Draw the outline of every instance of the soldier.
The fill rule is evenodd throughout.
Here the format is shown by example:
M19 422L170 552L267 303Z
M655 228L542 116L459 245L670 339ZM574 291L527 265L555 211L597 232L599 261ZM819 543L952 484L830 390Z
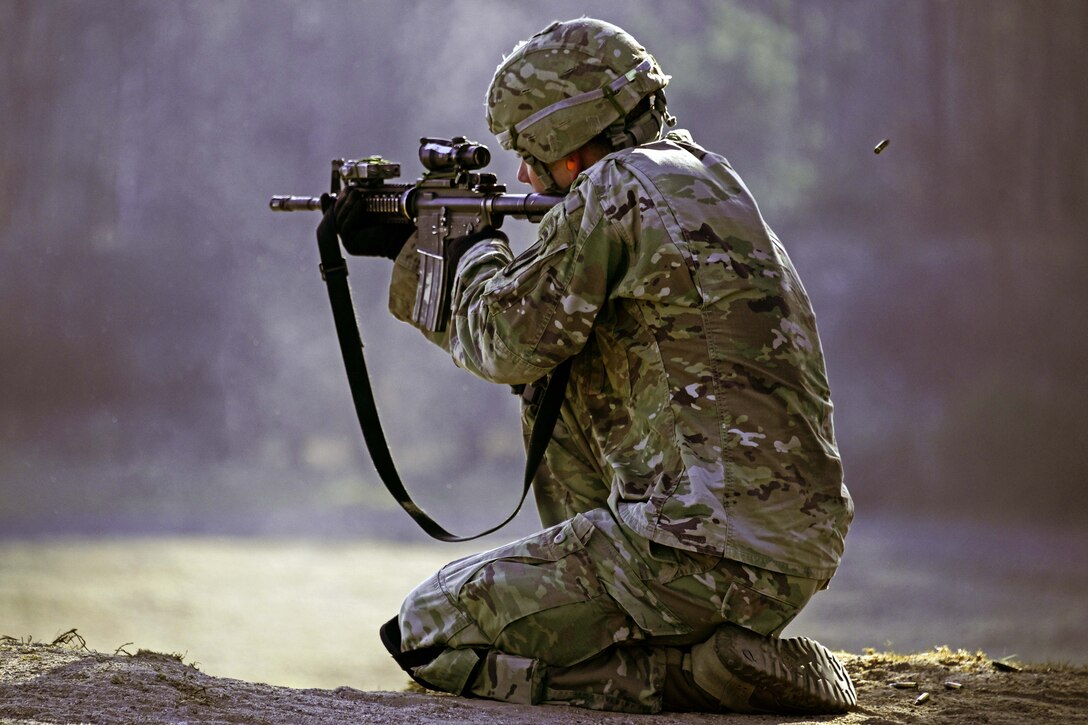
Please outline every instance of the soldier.
M673 130L663 92L668 80L653 57L620 27L585 17L549 26L516 48L497 69L487 94L487 122L503 147L522 156L519 178L537 190L567 194L541 221L537 242L516 258L497 230L463 241L451 292L451 320L445 333L426 333L462 367L489 381L521 385L538 381L569 359L571 368L565 401L533 488L545 531L505 546L453 562L416 588L382 633L383 643L416 681L436 690L521 703L563 703L598 709L651 713L666 710L818 713L844 711L857 702L847 673L828 650L812 640L777 636L836 571L853 511L834 438L828 383L811 305L792 263L728 160L698 146L686 132ZM373 254L393 256L404 239L375 239L350 192L332 210L340 237ZM396 257L390 295L391 312L409 322L417 281L417 256L410 238ZM522 421L529 431L537 409L526 403Z

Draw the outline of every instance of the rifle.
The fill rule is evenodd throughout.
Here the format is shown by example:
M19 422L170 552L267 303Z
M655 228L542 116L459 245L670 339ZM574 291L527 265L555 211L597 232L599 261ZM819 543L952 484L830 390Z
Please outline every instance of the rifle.
M377 224L412 224L418 229L417 252L420 256L419 277L412 317L414 322L427 330L441 332L446 328L449 312L449 291L448 246L454 240L468 236L487 227L498 229L507 215L536 222L564 197L537 193L509 194L494 174L480 172L490 161L490 150L484 145L457 136L451 140L425 137L420 140L419 158L426 171L415 184L390 183L400 175L400 165L377 156L351 160L333 159L329 195L321 197L275 196L269 202L273 211L320 211L333 200L344 184L361 190L365 210L373 215Z
M415 184L392 183L400 174L400 165L375 156L355 160L333 159L329 193L319 197L275 196L269 201L272 211L328 211L345 185L359 189L366 211L371 214L377 227L383 224L413 224L418 232L419 273L412 320L429 331L443 332L449 320L449 255L452 242L490 227L498 229L507 215L536 222L564 196L540 194L508 194L493 174L478 171L491 162L488 147L457 136L451 140L422 137L418 156L426 171ZM320 271L326 283L348 380L364 439L380 478L401 507L433 538L451 542L468 541L496 531L518 515L557 420L570 370L569 359L555 369L544 386L538 382L522 392L538 409L529 441L522 495L516 509L501 523L475 536L459 537L448 532L413 502L398 475L379 421L363 353L363 346L347 280L347 267L335 235L318 235Z

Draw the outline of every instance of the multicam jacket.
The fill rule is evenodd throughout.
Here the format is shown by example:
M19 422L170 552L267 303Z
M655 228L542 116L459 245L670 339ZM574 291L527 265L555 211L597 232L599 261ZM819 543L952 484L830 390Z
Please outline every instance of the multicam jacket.
M673 133L660 141L610 154L579 176L563 203L551 210L540 223L538 241L515 259L505 241L493 240L470 249L458 263L449 331L433 338L450 352L456 364L490 381L514 384L536 381L568 357L574 357L563 415L540 475L544 481L568 474L597 481L573 481L573 488L607 491L607 506L635 532L662 545L716 555L780 572L814 578L830 578L838 564L854 507L845 486L832 426L832 411L822 352L810 301L785 250L761 216L751 194L724 158L696 146L685 132ZM407 248L396 263L390 299L393 314L409 321L416 282L413 250Z

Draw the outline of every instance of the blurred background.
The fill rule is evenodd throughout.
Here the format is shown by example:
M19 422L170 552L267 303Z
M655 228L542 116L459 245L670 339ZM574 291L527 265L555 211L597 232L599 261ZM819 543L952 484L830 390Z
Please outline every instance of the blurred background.
M494 171L516 192L516 159L494 144L483 119L483 95L502 54L552 20L589 14L618 23L646 45L670 75L669 108L700 143L727 156L747 182L796 263L817 309L836 407L835 424L858 517L841 574L795 625L841 648L959 646L1036 659L1088 662L1082 603L1088 584L1086 312L1088 157L1081 145L1088 127L1088 5L1078 0L919 0L597 2L212 0L0 0L0 634L48 637L76 625L86 635L94 611L111 613L90 643L107 650L129 640L195 653L213 672L295 684L353 684L360 650L380 650L372 630L357 627L351 608L381 591L385 620L410 585L455 552L428 542L385 493L361 444L317 261L314 214L272 214L266 205L271 194L318 194L327 189L330 159L378 154L401 163L405 181L416 178L418 137L465 135L492 145ZM450 529L467 534L501 519L516 502L524 463L515 400L506 389L473 379L385 310L389 262L355 258L350 276L379 406L394 455L413 496ZM331 675L284 664L277 670L247 670L268 633L312 616L287 649L297 651L329 639L348 643ZM533 226L511 220L505 228L519 249L532 242ZM535 530L529 509L493 543Z

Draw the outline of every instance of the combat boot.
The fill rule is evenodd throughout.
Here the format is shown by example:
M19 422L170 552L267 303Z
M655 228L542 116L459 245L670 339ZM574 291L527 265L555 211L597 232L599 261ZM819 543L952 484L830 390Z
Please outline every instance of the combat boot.
M808 638L780 638L764 636L734 624L724 624L708 640L691 648L690 659L684 663L697 687L717 700L721 709L737 712L759 712L815 714L844 712L856 705L857 697L854 686L842 665L826 647Z

